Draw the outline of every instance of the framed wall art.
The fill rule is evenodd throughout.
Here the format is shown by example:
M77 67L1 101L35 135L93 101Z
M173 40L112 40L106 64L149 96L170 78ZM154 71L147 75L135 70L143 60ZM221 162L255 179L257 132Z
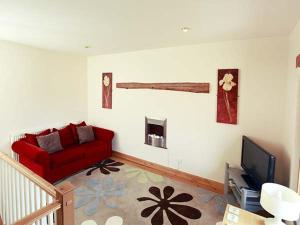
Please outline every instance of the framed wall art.
M217 123L237 124L237 120L238 100L238 76L239 70L237 69L219 69L218 72L218 81L217 104Z
M102 76L102 108L112 109L112 73L103 73Z

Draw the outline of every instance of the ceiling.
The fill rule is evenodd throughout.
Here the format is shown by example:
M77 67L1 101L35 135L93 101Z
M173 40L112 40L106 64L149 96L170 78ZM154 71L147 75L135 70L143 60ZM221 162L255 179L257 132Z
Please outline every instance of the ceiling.
M71 0L0 0L0 39L7 40L47 49L90 55L113 53L174 46L196 44L203 42L223 41L288 35L296 24L300 16L300 0ZM180 30L183 26L191 27L190 31L185 33ZM92 48L85 48L86 44Z

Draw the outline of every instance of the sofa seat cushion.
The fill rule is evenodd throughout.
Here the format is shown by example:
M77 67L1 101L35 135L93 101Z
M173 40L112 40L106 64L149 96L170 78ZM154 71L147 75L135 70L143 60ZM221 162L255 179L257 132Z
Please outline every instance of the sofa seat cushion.
M80 150L82 149L77 149L75 145L71 147L58 152L51 154L50 155L50 159L51 163L50 163L52 168L60 167L75 161L82 160L83 160L85 156L84 151Z
M90 149L89 158L94 157L103 157L105 154L105 157L108 151L109 151L108 146L109 145L105 142L98 140L97 141L89 142L91 143L87 143L85 144L89 146L88 148Z
M98 140L96 140L94 141L78 145L73 147L75 149L79 151L84 152L86 158L91 158L95 157L99 158L96 156L106 155L106 154L108 151L108 145L106 142Z
M97 140L95 141L89 142L87 143L69 146L69 147L61 151L51 154L50 155L51 167L54 168L65 166L67 164L71 163L75 161L83 161L88 158L94 158L96 159L109 156L109 148L107 143L103 141Z

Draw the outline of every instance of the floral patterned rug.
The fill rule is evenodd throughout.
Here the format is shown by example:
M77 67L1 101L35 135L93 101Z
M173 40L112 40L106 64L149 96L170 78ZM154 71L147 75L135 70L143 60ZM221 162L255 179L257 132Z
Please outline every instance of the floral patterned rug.
M115 161L111 159L107 159L82 172L66 179L76 186L75 195L75 214L76 224L80 225L83 221L90 220L96 221L98 225L104 225L106 220L113 216L120 216L124 221L123 225L215 225L215 223L222 220L223 214L227 203L223 196L214 193L197 187L188 185L150 172Z

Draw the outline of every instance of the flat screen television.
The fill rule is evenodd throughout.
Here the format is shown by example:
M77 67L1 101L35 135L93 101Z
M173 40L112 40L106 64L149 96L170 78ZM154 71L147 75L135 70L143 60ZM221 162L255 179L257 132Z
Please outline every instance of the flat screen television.
M274 182L275 170L275 166L276 158L261 147L245 136L243 136L242 145L242 150L241 165L247 174L246 176L244 175L243 177L246 182L251 188L260 190L262 185L267 182Z

